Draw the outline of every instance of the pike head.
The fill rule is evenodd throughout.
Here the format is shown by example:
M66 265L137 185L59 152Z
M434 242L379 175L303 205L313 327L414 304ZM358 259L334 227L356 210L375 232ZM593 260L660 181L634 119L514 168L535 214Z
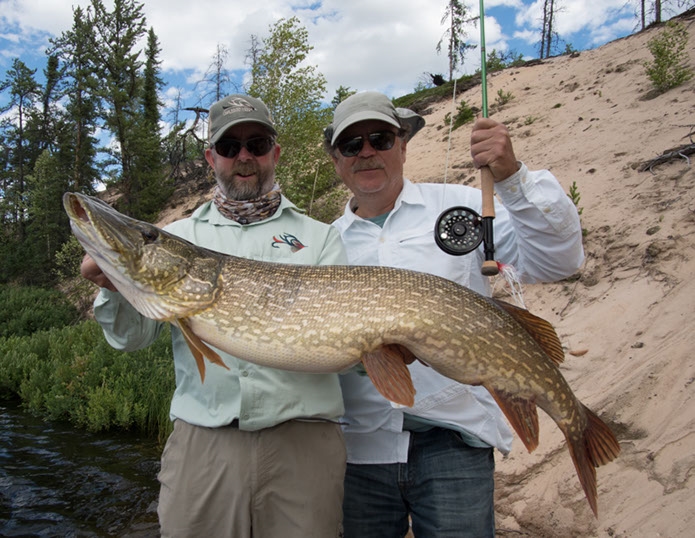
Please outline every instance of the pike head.
M69 217L73 234L121 294L143 315L151 319L171 321L178 318L185 318L205 309L214 302L219 292L218 278L222 261L221 255L194 245L162 230L153 225L127 217L100 200L77 193L66 193L63 197L63 205Z

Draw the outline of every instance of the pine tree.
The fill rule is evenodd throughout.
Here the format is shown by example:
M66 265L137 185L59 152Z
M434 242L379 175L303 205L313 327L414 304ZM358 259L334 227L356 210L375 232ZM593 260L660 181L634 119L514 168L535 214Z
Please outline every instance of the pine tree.
M7 104L0 109L0 114L6 115L0 124L0 131L4 149L3 156L2 183L0 187L0 236L2 240L0 248L0 278L4 281L15 279L25 271L21 254L21 247L26 239L27 217L27 177L33 165L27 126L33 109L40 96L40 88L34 77L37 70L31 70L20 59L15 59L4 80L0 82L0 93L7 92Z
M67 99L65 106L66 114L64 132L58 134L58 151L63 158L71 160L68 173L70 180L68 188L72 191L92 194L100 177L96 167L96 159L98 151L98 142L95 136L99 123L99 98L97 94L99 83L95 75L91 53L91 47L94 40L92 29L83 10L79 6L73 10L73 24L71 29L65 32L58 38L51 40L52 47L48 53L57 55L65 64L66 86L65 92Z
M436 48L437 54L441 53L442 45L446 38L447 44L447 53L449 60L449 81L453 80L453 76L460 63L463 63L466 51L476 47L473 45L469 45L464 42L466 36L464 25L467 21L467 7L459 0L449 0L447 7L441 21L441 25L448 24L447 29L438 43Z
M140 144L139 136L141 132L137 125L138 118L141 111L142 79L139 72L142 66L140 51L136 47L145 33L145 18L143 14L143 5L132 0L114 0L113 12L107 11L101 0L91 0L91 5L86 18L92 28L90 54L91 63L100 84L97 88L97 94L105 105L105 126L115 136L116 146L111 151L118 169L115 175L121 196L117 203L119 209L135 217L140 216L133 212L137 203L136 199L138 195L135 174L135 165L138 148Z
M159 123L161 118L159 108L160 104L158 94L163 85L160 75L160 62L158 58L160 51L158 40L154 30L150 29L148 33L147 47L145 53L145 63L142 79L141 113L136 121L138 136L138 146L135 155L135 166L133 170L133 202L130 211L138 218L153 221L164 203L171 193L171 183L165 177L163 169L163 154Z

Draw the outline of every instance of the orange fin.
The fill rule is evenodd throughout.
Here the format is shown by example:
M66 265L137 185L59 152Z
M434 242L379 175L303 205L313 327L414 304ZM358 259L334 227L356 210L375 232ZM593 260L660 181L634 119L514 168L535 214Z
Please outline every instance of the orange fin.
M190 328L187 322L180 318L175 320L175 325L180 329L189 348L195 359L201 378L201 382L204 382L205 376L205 364L202 356L207 357L211 362L227 369L230 369L222 360L219 355L199 338Z
M537 409L535 401L519 397L512 394L494 389L484 385L493 397L529 452L531 452L537 448L539 439L539 430Z
M376 350L362 355L362 361L366 371L376 388L385 398L398 404L410 407L414 404L415 391L406 362L414 360L415 356L405 347L395 344L388 344L380 347Z
M552 361L559 366L564 360L564 350L555 330L549 322L531 313L527 310L497 299L492 299L494 303L511 315L529 334L541 347Z
M607 425L588 408L584 407L587 419L587 425L582 435L572 438L566 431L565 434L569 450L581 485L592 510L595 516L598 517L597 504L597 487L595 467L605 464L616 458L620 451L620 446L616 437Z

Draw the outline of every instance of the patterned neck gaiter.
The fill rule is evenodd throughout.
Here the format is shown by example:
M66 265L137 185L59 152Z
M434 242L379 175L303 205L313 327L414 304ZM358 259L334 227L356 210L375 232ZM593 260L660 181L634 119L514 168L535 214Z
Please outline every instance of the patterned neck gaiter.
M276 183L271 191L257 198L249 200L233 200L227 198L218 185L215 189L213 201L220 212L224 217L242 224L248 224L260 221L266 219L274 214L278 208L281 202L281 194L279 185Z

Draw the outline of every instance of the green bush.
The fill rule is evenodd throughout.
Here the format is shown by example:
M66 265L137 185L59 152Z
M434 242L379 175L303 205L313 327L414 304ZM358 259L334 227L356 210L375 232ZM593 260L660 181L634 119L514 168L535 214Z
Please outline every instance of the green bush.
M496 105L500 107L508 103L514 99L513 93L509 92L505 92L500 88L497 93L497 96L495 101Z
M464 101L461 101L457 109L457 113L453 122L452 131L463 125L472 122L475 118L475 113L471 107ZM451 122L451 114L447 113L445 116L445 123L448 124Z
M79 312L66 298L60 291L35 287L20 287L9 285L0 285L0 337L17 336L26 336L38 331L45 330L55 327L63 327L77 322L79 318Z
M644 63L647 75L657 90L662 93L683 83L692 78L693 72L686 64L688 57L686 50L689 35L683 23L677 23L670 20L662 32L648 41L647 46L653 57L653 61Z
M0 338L0 397L19 397L30 412L55 420L64 420L91 431L101 431L114 428L136 430L164 441L170 432L169 405L175 386L170 334L168 327L152 345L145 349L129 353L117 351L108 345L98 324L94 321L88 321L69 327L37 332L30 336Z

